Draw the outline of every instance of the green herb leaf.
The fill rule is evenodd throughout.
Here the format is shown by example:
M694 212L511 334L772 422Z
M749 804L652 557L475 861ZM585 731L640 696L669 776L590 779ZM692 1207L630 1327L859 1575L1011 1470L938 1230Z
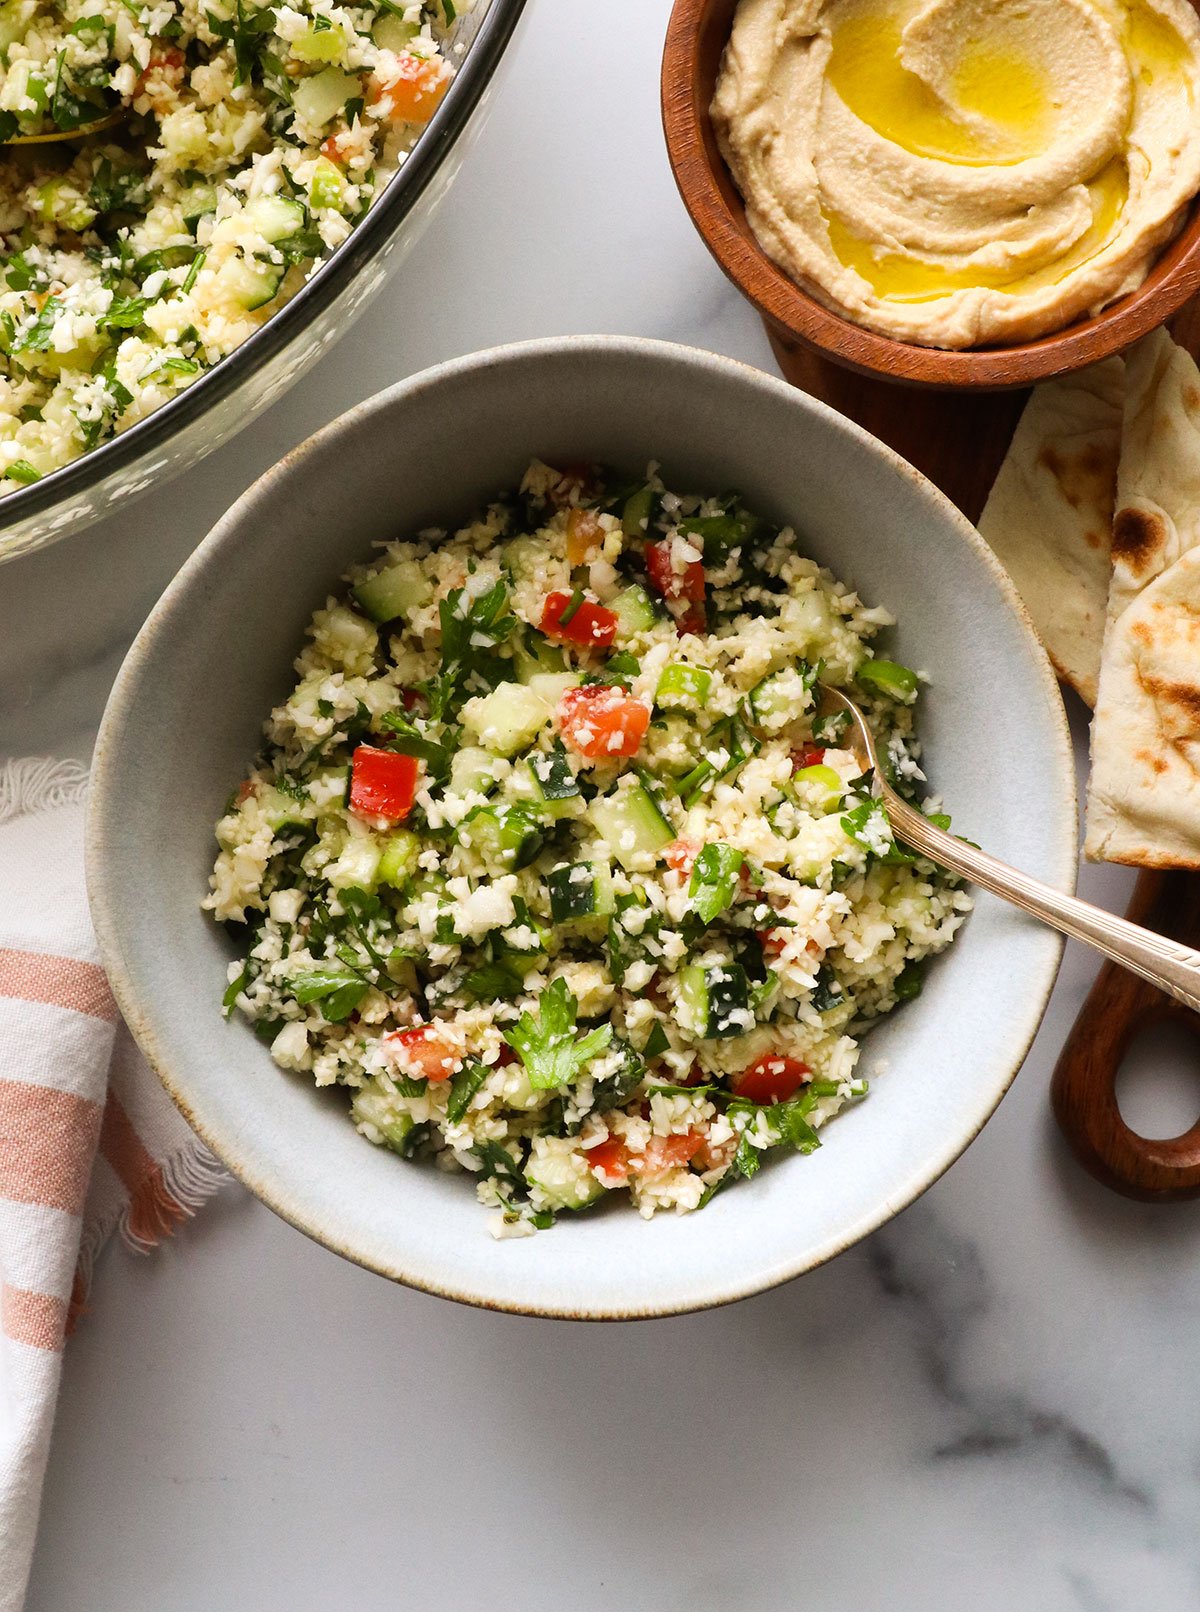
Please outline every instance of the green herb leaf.
M732 903L745 857L741 851L722 843L705 844L696 858L692 870L689 885L689 899L691 907L705 923L709 924Z
M574 1035L579 1005L561 976L554 980L542 997L538 1014L524 1013L505 1035L506 1042L520 1055L534 1090L549 1090L571 1083L582 1075L589 1063L607 1048L613 1036L611 1024L598 1027L577 1040Z
M464 1065L453 1077L447 1102L446 1117L450 1123L457 1124L464 1118L472 1101L487 1080L492 1071L482 1063L474 1061Z
M299 1005L320 1004L322 1014L329 1023L344 1022L358 1006L369 987L359 974L347 967L321 966L295 976L288 982Z

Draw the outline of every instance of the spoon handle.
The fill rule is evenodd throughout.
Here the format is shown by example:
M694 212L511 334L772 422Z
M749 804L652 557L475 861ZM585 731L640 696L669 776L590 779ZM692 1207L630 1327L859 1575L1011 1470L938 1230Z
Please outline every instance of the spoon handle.
M943 831L889 789L883 795L896 837L937 863L1009 901L1072 938L1082 941L1194 1010L1200 1011L1200 952L1059 891Z

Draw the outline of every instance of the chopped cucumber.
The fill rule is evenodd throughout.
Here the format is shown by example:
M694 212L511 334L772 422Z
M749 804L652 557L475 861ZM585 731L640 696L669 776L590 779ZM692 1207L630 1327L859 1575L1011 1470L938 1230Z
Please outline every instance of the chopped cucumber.
M217 207L218 196L215 187L203 184L196 184L187 188L179 198L179 204L185 225L193 231L200 218L215 212Z
M753 1014L749 1006L749 982L741 964L731 963L706 966L691 964L680 973L680 1000L688 1021L683 1027L704 1039L725 1039L740 1036L753 1027Z
M529 765L540 799L545 802L559 801L579 797L581 793L580 786L564 752L559 748L546 753L537 753L530 758Z
M328 26L328 19L324 19L327 24L323 29L311 25L289 41L290 53L299 60L310 64L343 62L346 54L347 38L340 28Z
M562 696L568 689L579 686L581 679L577 674L564 672L560 673L542 672L530 677L529 688L552 708L556 707Z
M239 253L228 258L217 271L216 285L229 299L247 311L252 311L264 305L277 295L284 273L282 265L264 263Z
M617 640L623 640L652 628L661 617L645 589L636 583L618 595L608 607L617 615Z
M486 749L508 757L530 745L551 718L550 704L531 686L505 681L487 695L470 700L461 714L463 725Z
M496 758L484 749L472 746L464 746L456 752L451 762L450 779L450 789L456 795L462 797L474 792L486 795L492 792L496 784L494 772Z
M712 675L709 671L683 662L672 662L665 666L660 676L655 695L655 704L662 709L681 709L697 711L703 708L711 687Z
M298 799L292 794L273 785L267 785L257 793L258 803L274 833L278 834L285 828L299 826L311 820L314 815L314 808L310 798Z
M604 1186L588 1167L586 1154L573 1137L538 1136L534 1138L524 1173L538 1207L555 1210L580 1210L597 1200L605 1191Z
M419 838L411 832L401 830L389 836L385 841L376 876L378 882L397 889L403 888L416 870L421 846Z
M637 490L626 500L622 515L622 531L626 538L635 539L648 535L650 521L653 515L656 495L651 487L647 486Z
M319 73L296 81L292 91L292 104L297 117L303 122L313 127L323 127L341 112L350 100L360 95L361 85L359 77L334 66L330 66Z
M544 635L530 627L513 641L513 665L518 681L527 684L536 676L544 674L562 674L565 670L565 660L562 650L550 643Z
M480 851L486 860L499 864L508 871L515 871L527 866L535 860L545 842L541 827L525 808L519 806L503 807L477 808L464 819L457 831L459 841Z
M24 38L37 10L36 0L5 0L0 6L0 50L6 50L12 45Z
M610 871L600 863L582 862L557 868L550 873L547 881L553 922L562 923L596 917L607 917L615 911L615 898Z
M400 1098L385 1087L377 1076L366 1080L354 1094L350 1108L351 1117L361 1133L369 1140L402 1153L406 1140L417 1122L400 1107Z
M432 585L417 562L400 559L356 586L353 591L356 602L375 623L383 624L401 617L407 617L428 603L432 597Z
M379 18L375 23L372 31L375 42L382 48L399 54L405 52L412 40L419 31L419 24L404 21L400 16L388 13Z
M246 224L263 237L266 242L273 245L294 235L305 227L305 211L301 203L291 198L280 195L264 195L253 198L244 205L243 216Z
M336 889L358 888L368 891L374 890L381 858L381 844L373 835L364 832L349 834L337 859L326 867L324 876L330 885Z
M675 831L645 787L639 783L611 795L593 800L587 814L612 853L627 871L637 871L652 862L663 848L676 838Z
M774 672L760 682L751 692L749 698L750 711L756 725L771 731L778 731L801 716L810 703L810 691L815 678L815 670L803 662Z
M681 777L694 769L697 761L696 752L698 736L692 720L681 712L671 712L664 718L657 719L653 728L662 735L654 739L652 750L654 768L661 775L671 778Z

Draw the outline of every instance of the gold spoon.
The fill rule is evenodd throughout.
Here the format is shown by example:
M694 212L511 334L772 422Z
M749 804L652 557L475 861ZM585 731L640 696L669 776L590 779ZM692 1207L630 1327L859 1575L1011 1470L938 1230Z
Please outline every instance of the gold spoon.
M19 136L3 142L3 146L25 146L73 141L113 128L125 120L129 110L123 106L110 114L91 123L81 125L71 130L57 130L43 134L28 136Z
M884 777L873 735L860 708L842 692L821 683L824 704L849 712L854 721L848 737L860 766L873 772L873 793L884 805L896 837L929 859L1010 902L1068 936L1080 940L1193 1009L1200 1011L1200 953L1044 884L942 830L897 794Z

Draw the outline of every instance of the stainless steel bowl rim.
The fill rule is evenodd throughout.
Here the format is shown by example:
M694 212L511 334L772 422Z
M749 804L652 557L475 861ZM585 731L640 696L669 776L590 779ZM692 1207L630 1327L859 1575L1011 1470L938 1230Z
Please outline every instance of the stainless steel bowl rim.
M172 399L131 428L41 479L0 498L0 533L81 494L163 444L237 389L256 366L270 361L338 296L347 283L384 249L409 216L459 139L490 83L527 0L493 0L438 111L404 163L362 221L287 304L236 349Z

